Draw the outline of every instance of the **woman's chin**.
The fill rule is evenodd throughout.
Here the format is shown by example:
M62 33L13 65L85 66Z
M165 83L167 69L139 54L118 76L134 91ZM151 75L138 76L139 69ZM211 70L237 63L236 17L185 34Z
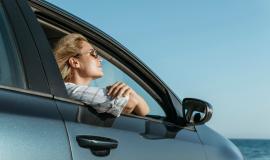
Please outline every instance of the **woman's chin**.
M104 73L102 71L100 74L100 77L103 77L104 75Z
M100 78L104 76L103 72L102 72L96 76L96 79Z

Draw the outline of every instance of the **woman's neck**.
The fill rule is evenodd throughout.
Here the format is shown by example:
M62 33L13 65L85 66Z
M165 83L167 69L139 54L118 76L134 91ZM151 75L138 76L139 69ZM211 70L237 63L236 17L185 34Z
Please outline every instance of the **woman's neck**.
M69 82L80 85L89 85L91 83L92 79L88 78L85 78L78 76L75 75L71 77L67 82Z

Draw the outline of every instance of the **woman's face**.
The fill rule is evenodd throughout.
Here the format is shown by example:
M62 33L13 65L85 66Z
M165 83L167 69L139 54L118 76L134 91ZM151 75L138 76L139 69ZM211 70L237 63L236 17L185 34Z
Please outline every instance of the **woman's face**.
M88 42L82 41L81 55L78 58L79 64L80 62L79 75L83 78L87 78L93 80L102 77L103 75L102 67L101 62L102 61L100 57L93 54L94 49Z

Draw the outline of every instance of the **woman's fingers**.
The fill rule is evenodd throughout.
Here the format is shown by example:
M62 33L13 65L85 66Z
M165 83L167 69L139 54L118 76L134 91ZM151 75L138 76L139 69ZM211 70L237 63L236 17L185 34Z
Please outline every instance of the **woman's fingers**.
M129 94L132 90L129 86L122 82L118 82L109 87L108 92L107 94L112 97L115 98L115 97L119 97L129 95Z
M118 97L124 97L125 96L124 93L128 90L130 90L130 87L126 85L122 87L118 90L118 92L113 96Z
M123 95L124 97L130 95L131 94L133 90L130 88L129 88L123 92Z
M127 85L123 83L120 83L116 86L115 86L110 95L113 97L122 96L118 93L123 92L123 90L128 88L128 86Z
M114 90L116 86L117 86L122 82L116 82L116 83L112 85L107 87L108 90L107 94L110 95L111 95L112 91Z

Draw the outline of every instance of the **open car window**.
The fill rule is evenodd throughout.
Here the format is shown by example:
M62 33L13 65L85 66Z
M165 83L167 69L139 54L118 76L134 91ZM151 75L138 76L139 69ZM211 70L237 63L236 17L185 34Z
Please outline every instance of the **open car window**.
M149 116L150 115L156 115L160 116L165 117L165 114L161 107L153 97L140 85L127 74L113 64L111 62L104 58L102 62L102 66L104 74L104 76L103 77L96 80L91 84L93 86L102 87L111 85L119 81L124 82L124 83L129 85L134 91L143 97L146 102L148 103L150 110ZM99 53L105 57L109 54L100 49L98 49L98 53Z
M138 83L138 78L135 81L134 77L134 73L126 67L119 61L115 60L111 55L110 52L106 51L100 47L94 46L95 42L93 42L90 38L89 41L98 51L98 52L103 59L102 66L104 72L104 76L101 78L91 83L91 86L95 86L103 88L116 82L119 81L126 83L128 85L140 95L143 97L148 104L150 108L150 112L147 116L153 117L166 118L165 113L159 103L153 95L156 94L150 89L152 88L142 85L141 86L142 81L143 80L139 80L141 83ZM72 31L67 31L67 30L54 25L42 19L38 19L39 22L45 33L50 44L52 48L53 49L58 40L64 36L65 35L71 32Z

